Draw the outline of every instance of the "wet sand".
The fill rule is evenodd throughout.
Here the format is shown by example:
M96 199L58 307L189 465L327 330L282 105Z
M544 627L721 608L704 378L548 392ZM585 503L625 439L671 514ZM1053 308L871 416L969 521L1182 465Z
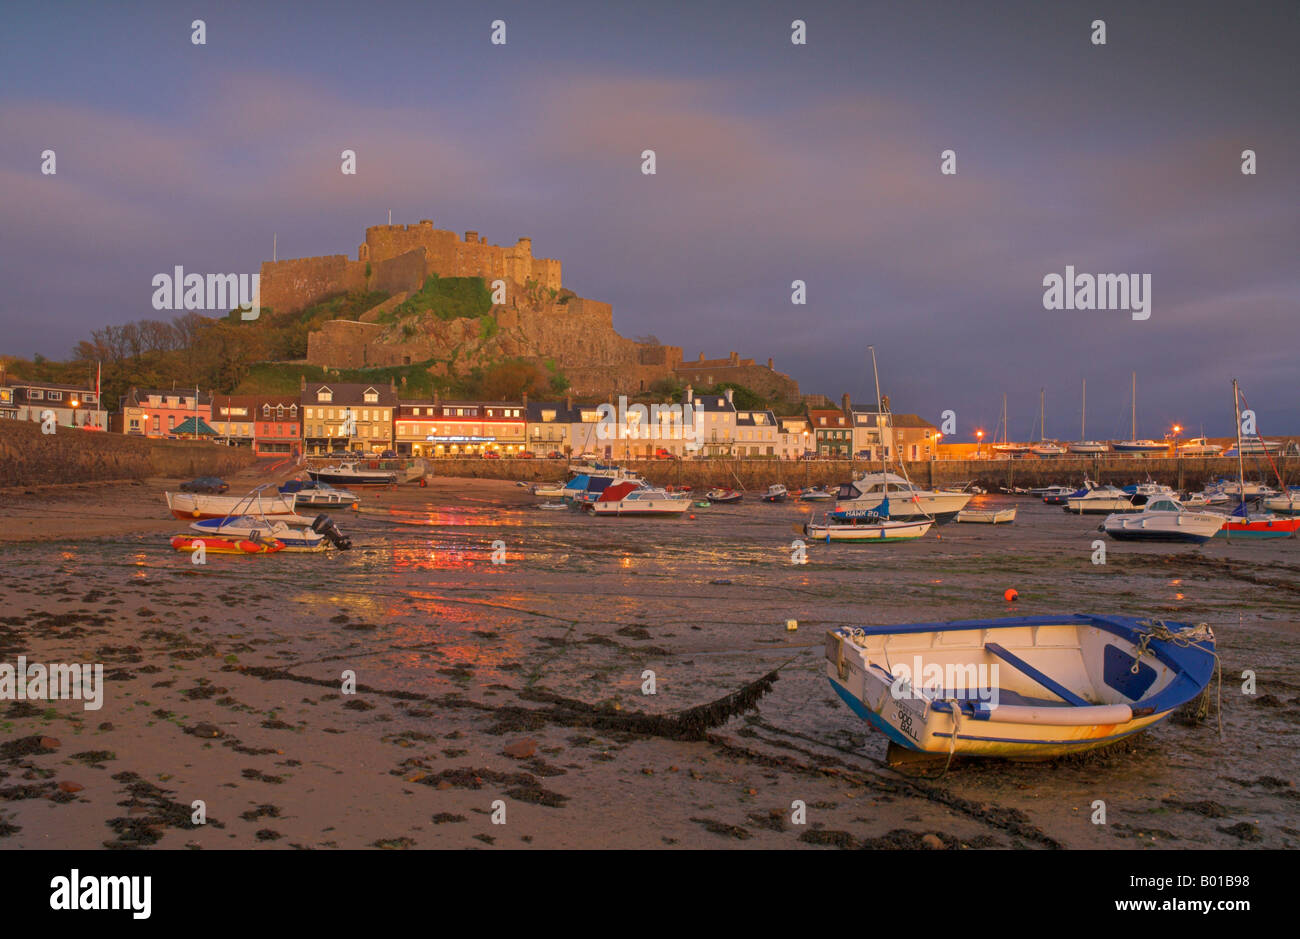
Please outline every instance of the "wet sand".
M536 510L526 490L497 481L436 479L428 486L364 492L362 513L334 513L355 549L322 555L212 556L200 567L166 543L186 525L166 517L162 479L134 485L1 492L0 662L104 662L106 685L103 709L84 711L79 701L0 702L0 847L104 847L859 847L1297 847L1300 841L1294 749L1300 716L1300 541L1152 547L1107 543L1107 564L1091 563L1097 522L1023 499L1015 526L945 525L918 544L808 546L808 564L791 564L791 547L808 506L746 503L693 510L694 520L616 519ZM1222 710L1196 726L1167 721L1112 750L1048 763L956 762L941 779L902 774L884 765L885 741L845 708L824 679L822 637L827 626L1076 611L1114 612L1212 624L1223 664ZM747 688L739 714L673 718ZM1242 695L1240 674L1255 671L1259 694ZM356 672L357 694L339 692L344 670ZM643 670L654 670L658 694L642 695ZM191 824L192 801L206 803L207 824ZM1106 801L1107 824L1090 822L1096 799ZM261 481L253 470L232 481L232 490ZM791 822L794 801L806 805L806 825ZM505 543L504 563L492 563L496 540ZM505 807L505 824L493 824L494 803Z

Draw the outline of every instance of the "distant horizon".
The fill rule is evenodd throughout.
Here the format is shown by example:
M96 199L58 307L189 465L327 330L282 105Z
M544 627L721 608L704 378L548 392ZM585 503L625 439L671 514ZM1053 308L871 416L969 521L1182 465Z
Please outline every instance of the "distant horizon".
M1300 305L1300 123L1295 116L1300 20L1292 3L1259 3L1242 10L1204 1L1136 10L1077 2L854 4L806 2L788 10L738 4L614 7L583 1L438 10L394 0L358 20L352 7L230 4L207 15L205 45L191 42L191 21L205 14L147 2L124 10L72 3L14 9L0 44L0 221L9 236L0 258L0 354L67 361L75 344L102 326L175 315L151 309L151 277L162 270L257 273L263 260L292 258L355 253L367 227L432 219L436 228L478 232L496 245L531 236L534 256L559 259L567 288L613 307L615 329L628 338L652 333L690 359L738 353L792 376L804 393L874 402L868 344L878 351L881 386L898 408L935 422L954 410L959 442L997 426L1006 393L1011 440L1038 439L1039 388L1046 388L1047 439L1079 439L1081 380L1088 379L1088 438L1130 439L1130 372L1137 370L1137 437L1160 439L1177 423L1191 436L1232 437L1231 378L1240 379L1264 437L1300 435L1295 328ZM1098 279L1080 295L1067 283L1058 309L1045 300L1045 279L1077 272ZM1131 275L1144 292L1108 304L1101 283L1109 275ZM508 23L506 45L489 43L490 22ZM807 22L807 44L790 43L794 18ZM340 173L342 151L356 151L356 175ZM793 281L806 282L807 304L791 304ZM644 149L656 150L656 174L641 173ZM1106 21L1106 44L1089 40L1095 19ZM57 173L41 174L45 150L57 153ZM940 172L945 151L954 151L955 176ZM1241 172L1245 150L1258 161L1253 174Z

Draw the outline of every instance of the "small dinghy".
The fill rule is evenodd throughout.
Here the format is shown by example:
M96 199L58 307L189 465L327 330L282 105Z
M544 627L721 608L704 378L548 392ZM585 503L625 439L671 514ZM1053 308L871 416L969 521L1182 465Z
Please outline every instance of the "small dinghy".
M532 495L540 497L551 498L562 497L565 493L565 487L561 484L556 483L552 484L536 484L530 490Z
M284 549L284 544L277 540L265 541L227 537L196 537L185 535L177 535L171 539L171 546L177 550L194 552L201 546L206 553L223 554L245 554L274 553Z
M733 504L741 502L743 498L743 493L732 489L722 489L717 488L706 491L706 498L710 503L725 504Z
M1017 508L1014 506L1007 508L992 510L964 509L956 515L956 522L990 524L999 524L1014 523L1016 516Z
M785 502L789 494L787 489L783 484L771 484L761 498L764 502L775 503Z
M1190 511L1171 498L1160 498L1147 503L1140 512L1109 515L1100 527L1109 536L1118 540L1164 541L1203 543L1216 535L1224 526L1227 517L1219 513Z
M914 540L925 535L934 523L932 519L894 519L880 515L863 515L846 520L824 519L819 522L810 521L804 525L804 532L810 541L865 543L882 543Z
M563 502L546 502L535 505L537 509L551 511L560 511L570 509L570 504Z
M894 748L943 756L986 756L1031 759L1047 758L1106 745L1149 727L1201 694L1213 675L1216 659L1214 637L1209 627L1122 617L1072 614L1064 615L866 627L842 627L826 632L827 675L835 691L856 714L886 735Z

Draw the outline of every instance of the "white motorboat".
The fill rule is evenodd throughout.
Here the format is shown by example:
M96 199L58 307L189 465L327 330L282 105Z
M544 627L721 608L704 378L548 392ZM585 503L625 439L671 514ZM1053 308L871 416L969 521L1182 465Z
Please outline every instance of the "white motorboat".
M986 510L978 509L964 509L957 514L956 521L960 523L999 524L1014 523L1016 516L1017 508L1013 506L1007 508Z
M1180 456L1194 457L1199 456L1215 456L1222 452L1223 446L1209 443L1208 439L1203 436L1189 439L1186 443L1178 445L1177 451Z
M1246 455L1260 455L1276 453L1283 448L1283 443L1279 441L1270 441L1264 440L1257 434L1242 437L1239 447L1240 453ZM1229 455L1236 455L1236 450L1229 451Z
M1039 457L1054 457L1063 455L1068 452L1066 448L1051 442L1040 442L1030 447L1030 452Z
M1142 506L1158 498L1168 498L1178 501L1177 495L1172 488L1166 485L1156 483L1148 479L1148 481L1134 486L1124 487L1124 491L1130 494L1132 504L1136 506Z
M1277 495L1267 497L1263 499L1263 506L1267 511L1289 515L1300 515L1300 489L1292 487L1285 492Z
M835 498L835 494L819 486L804 489L799 492L798 497L801 501L829 501Z
M1094 487L1081 494L1072 495L1066 500L1064 511L1077 514L1103 514L1117 512L1138 511L1129 495L1116 487L1107 485Z
M803 526L805 534L811 542L881 543L914 540L925 535L934 523L931 519L902 520L876 515L858 517L845 521L839 521L832 518L824 518L818 522L810 521Z
M896 474L888 472L863 474L851 483L841 484L832 516L839 520L886 513L881 511L881 506L887 502L887 515L892 518L910 518L929 517L936 520L951 518L964 509L974 494L967 492L949 492L924 489Z
M356 495L346 490L333 487L329 483L310 480L292 479L279 487L280 494L293 498L295 507L320 508L350 508L360 501Z
M789 495L787 487L779 483L770 485L762 496L763 502L776 503L785 502Z
M595 501L584 505L597 515L629 516L679 516L691 506L690 495L669 493L662 489L647 487L628 481L613 484L603 490Z
M1109 451L1110 448L1108 444L1092 441L1079 441L1069 443L1068 448L1071 453L1083 455L1101 454Z
M315 481L341 485L388 485L397 483L397 473L393 471L367 468L357 461L350 461L316 469L308 468L307 473Z
M1122 513L1110 515L1103 523L1102 528L1109 537L1121 540L1169 541L1202 543L1213 537L1224 525L1227 520L1223 514L1208 512L1192 512L1170 498L1159 498L1151 501L1136 513Z

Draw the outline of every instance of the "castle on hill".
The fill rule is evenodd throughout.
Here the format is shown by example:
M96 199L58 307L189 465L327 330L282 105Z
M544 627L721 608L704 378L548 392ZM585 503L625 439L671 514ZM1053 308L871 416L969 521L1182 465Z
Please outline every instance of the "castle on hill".
M684 363L681 347L631 340L614 330L611 304L580 297L563 287L561 261L533 256L531 238L521 237L510 247L495 246L472 230L462 238L452 231L435 229L430 219L415 224L370 226L354 260L342 255L263 262L261 269L261 303L275 312L294 313L327 299L347 293L382 292L390 297L354 320L330 320L308 336L308 363L328 368L365 368L433 361L433 374L452 374L503 359L521 357L554 364L569 379L572 392L580 396L630 394L646 391L654 382L668 377L703 385L732 380L770 398L799 401L798 384L775 370L771 358L765 367L731 353L729 359ZM478 277L506 281L506 302L490 309L497 328L485 335L478 320L424 317L395 321L391 313L433 274L443 277Z

